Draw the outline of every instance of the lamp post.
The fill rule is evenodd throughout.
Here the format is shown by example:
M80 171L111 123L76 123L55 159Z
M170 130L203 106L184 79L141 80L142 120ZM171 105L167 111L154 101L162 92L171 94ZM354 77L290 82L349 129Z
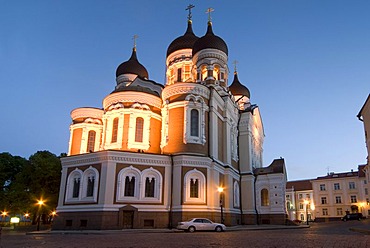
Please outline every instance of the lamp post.
M224 224L223 208L223 189L224 188L220 187L219 186L218 191L220 194L220 199L221 215L221 224Z
M40 210L43 205L44 205L44 201L41 199L39 200L38 200L37 204L39 205L38 210L38 216L37 231L39 231L40 227L41 215Z
M2 222L6 222L4 220L4 217L5 219L8 214L8 212L4 210L4 212L3 210L1 214L2 216Z
M309 201L308 200L304 200L304 203L306 207L306 222L308 226L309 224L308 215L308 211Z

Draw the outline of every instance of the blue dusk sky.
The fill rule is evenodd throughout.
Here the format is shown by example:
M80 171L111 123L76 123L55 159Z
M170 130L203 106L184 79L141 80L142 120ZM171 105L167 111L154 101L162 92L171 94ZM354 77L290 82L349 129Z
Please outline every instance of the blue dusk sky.
M224 39L229 49L229 70L232 77L234 59L238 61L237 68L240 81L251 90L251 102L259 106L265 130L264 155L264 166L269 165L274 158L285 157L289 180L313 178L324 175L329 171L339 172L357 170L357 165L366 163L366 151L363 124L356 117L370 91L370 1L366 0L242 0L238 1L214 0L202 0L184 1L180 0L92 1L37 1L2 1L0 3L0 61L1 105L0 152L7 152L27 158L38 150L48 150L58 155L63 152L68 152L70 111L78 107L102 107L102 101L115 87L115 70L120 63L129 59L133 45L132 35L138 34L137 47L138 60L148 69L150 79L163 84L165 79L165 63L167 46L177 37L185 32L187 21L186 6L190 3L196 6L193 10L193 30L198 37L206 33L207 18L206 9L211 7L215 10L212 14L213 32Z

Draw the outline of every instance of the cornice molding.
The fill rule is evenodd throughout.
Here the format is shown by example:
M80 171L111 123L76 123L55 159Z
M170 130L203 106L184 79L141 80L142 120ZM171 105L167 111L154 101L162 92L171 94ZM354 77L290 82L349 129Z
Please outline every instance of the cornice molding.
M110 105L114 104L127 102L134 103L138 102L147 104L160 109L162 105L162 102L160 98L150 94L148 94L144 92L135 92L129 91L131 92L120 92L108 95L103 101L103 105L104 109L107 109Z
M176 83L165 87L163 91L162 92L162 97L163 101L164 101L173 96L183 94L192 94L199 95L207 99L209 99L209 95L210 93L209 89L205 86L199 84L193 83Z

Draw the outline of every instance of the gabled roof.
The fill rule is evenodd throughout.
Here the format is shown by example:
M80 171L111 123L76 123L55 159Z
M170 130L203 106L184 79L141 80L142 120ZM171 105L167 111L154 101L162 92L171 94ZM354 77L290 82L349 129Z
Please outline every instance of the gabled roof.
M363 109L364 109L366 104L369 102L370 102L370 94L369 94L364 104L359 112L357 116L359 120L363 120L361 118Z
M301 191L308 190L312 190L312 185L311 180L314 180L312 179L308 179L306 180L288 181L286 185L286 189L292 189L292 187L294 191Z
M281 159L274 159L272 163L267 167L262 168L258 168L254 169L254 174L257 175L276 174L278 173L285 174L285 163L283 158L279 158Z

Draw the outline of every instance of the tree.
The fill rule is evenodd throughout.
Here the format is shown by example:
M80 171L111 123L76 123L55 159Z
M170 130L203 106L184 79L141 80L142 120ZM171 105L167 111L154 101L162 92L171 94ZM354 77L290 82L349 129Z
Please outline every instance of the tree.
M13 205L17 205L17 199L13 197L12 189L15 185L17 176L29 162L26 159L18 156L13 156L9 153L5 152L0 154L0 210L7 209L12 209Z

